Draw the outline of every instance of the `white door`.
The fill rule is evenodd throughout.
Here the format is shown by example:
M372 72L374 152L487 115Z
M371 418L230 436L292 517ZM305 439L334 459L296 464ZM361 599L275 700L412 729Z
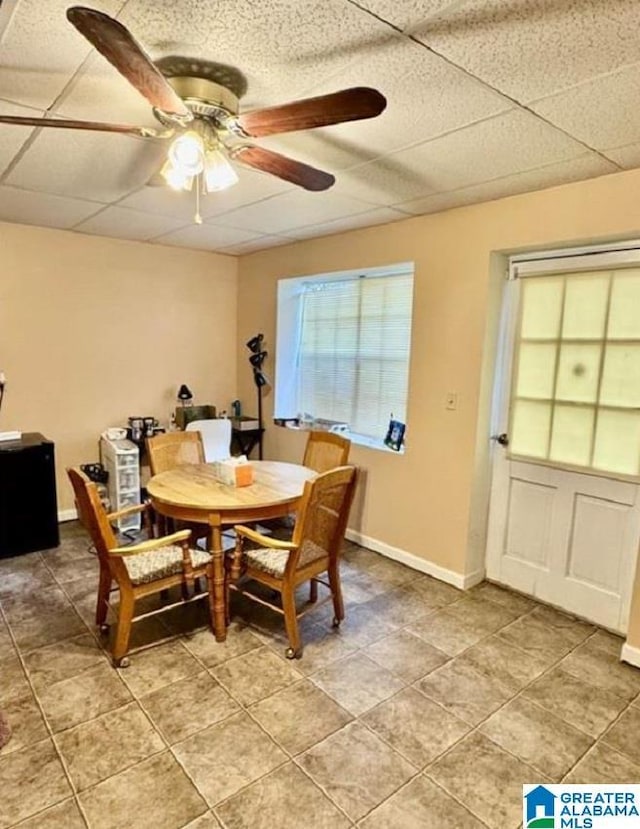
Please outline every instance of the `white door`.
M487 577L624 634L626 630L640 531L640 250L623 251L514 263L508 288L503 354L501 401L497 424L487 550Z

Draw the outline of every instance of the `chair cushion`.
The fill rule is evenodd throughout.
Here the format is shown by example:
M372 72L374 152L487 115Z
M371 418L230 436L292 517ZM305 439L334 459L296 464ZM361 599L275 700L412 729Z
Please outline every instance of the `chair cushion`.
M279 578L283 577L289 555L288 551L269 548L259 548L244 551L244 562L250 567L261 570L269 574ZM328 556L327 551L311 541L304 541L298 564L298 569L311 562Z
M153 551L130 556L122 557L133 585L147 583L182 572L183 564L182 547L172 545L159 548ZM208 552L196 549L190 549L191 560L194 568L202 567L211 561L211 556Z

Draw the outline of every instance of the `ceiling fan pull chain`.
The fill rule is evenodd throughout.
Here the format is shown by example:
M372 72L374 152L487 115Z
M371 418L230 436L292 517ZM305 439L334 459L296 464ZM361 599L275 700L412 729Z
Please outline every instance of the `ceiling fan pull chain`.
M198 174L196 177L196 185L195 189L196 195L196 211L194 217L194 222L199 225L201 225L203 221L200 212L200 194L202 183L202 175Z

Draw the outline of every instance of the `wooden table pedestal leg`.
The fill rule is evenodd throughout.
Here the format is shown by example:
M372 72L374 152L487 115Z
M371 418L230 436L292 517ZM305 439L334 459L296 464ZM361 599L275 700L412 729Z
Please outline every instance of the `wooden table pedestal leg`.
M222 544L221 526L211 521L211 551L213 559L213 582L214 604L214 632L216 640L220 642L225 641L227 633L226 626L225 589L224 555Z

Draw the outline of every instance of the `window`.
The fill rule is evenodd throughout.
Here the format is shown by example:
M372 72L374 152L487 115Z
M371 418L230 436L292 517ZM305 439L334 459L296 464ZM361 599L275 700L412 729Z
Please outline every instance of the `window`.
M411 262L389 268L280 280L278 288L278 322L275 418L290 419L306 413L313 418L347 425L355 442L372 442L381 447L391 416L406 423L413 287L413 267Z
M534 276L523 280L511 420L511 451L515 454L604 471L638 476L640 470L640 270L627 267L571 271Z

